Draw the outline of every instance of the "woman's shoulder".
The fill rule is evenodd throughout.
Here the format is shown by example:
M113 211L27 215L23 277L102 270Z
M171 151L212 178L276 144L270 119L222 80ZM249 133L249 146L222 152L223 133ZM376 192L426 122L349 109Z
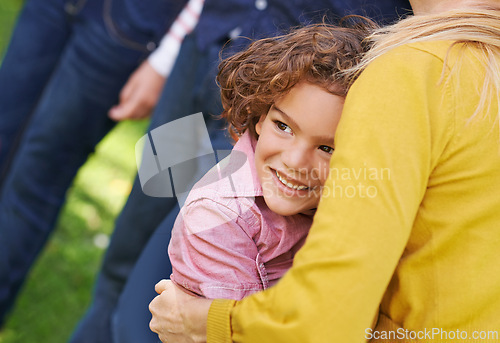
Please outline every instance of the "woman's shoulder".
M412 83L416 79L425 79L428 85L433 85L438 84L442 76L443 67L449 64L447 54L454 41L431 41L427 42L410 43L396 47L384 53L371 62L361 74L357 83L368 83L371 88L373 83L391 83L396 82L400 84L406 82Z
M432 64L436 63L442 65L446 64L447 67L451 69L456 62L477 64L477 53L477 49L474 45L461 43L453 40L433 40L427 41L410 43L403 45L397 47L380 56L375 62L379 64L393 65L399 63L414 68L416 63L418 65ZM463 59L463 56L469 56L472 58Z
M418 60L424 63L427 61L437 60L443 63L446 59L448 53L455 42L448 40L436 40L432 41L409 43L396 47L379 57L378 60L386 63L390 61L399 60L403 63Z

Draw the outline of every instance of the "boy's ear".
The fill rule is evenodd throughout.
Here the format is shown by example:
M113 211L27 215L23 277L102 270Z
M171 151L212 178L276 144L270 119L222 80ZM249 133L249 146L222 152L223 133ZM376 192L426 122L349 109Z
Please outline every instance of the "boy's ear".
M259 119L255 126L255 132L260 136L262 128L263 123L266 117L266 115L262 115Z

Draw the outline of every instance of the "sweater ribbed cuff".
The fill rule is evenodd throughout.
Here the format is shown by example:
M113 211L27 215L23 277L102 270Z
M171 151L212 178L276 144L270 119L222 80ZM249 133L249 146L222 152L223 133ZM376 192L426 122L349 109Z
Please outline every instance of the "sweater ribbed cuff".
M207 343L232 343L231 332L231 309L235 306L236 300L215 299L212 303L209 310L207 321Z

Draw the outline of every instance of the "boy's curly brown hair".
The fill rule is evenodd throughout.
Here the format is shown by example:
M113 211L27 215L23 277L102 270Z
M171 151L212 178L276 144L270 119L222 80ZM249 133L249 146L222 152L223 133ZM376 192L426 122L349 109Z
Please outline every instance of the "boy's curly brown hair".
M256 138L255 126L261 116L267 114L270 107L274 103L300 81L306 81L320 86L334 94L344 97L352 80L342 72L356 65L368 47L364 40L374 27L374 23L365 18L353 22L349 20L340 21L343 26L336 26L324 23L311 25L295 29L285 35L257 40L253 42L244 50L222 61L219 65L217 81L221 89L221 98L224 110L222 116L229 122L229 132L235 140L248 129Z

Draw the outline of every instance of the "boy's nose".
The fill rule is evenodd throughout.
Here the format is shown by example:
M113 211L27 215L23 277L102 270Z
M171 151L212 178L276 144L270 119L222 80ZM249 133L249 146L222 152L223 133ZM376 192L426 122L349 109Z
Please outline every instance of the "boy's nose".
M286 167L295 172L304 174L309 171L312 157L312 152L305 148L297 145L292 145L286 149L282 155L283 157L283 162L286 166Z

